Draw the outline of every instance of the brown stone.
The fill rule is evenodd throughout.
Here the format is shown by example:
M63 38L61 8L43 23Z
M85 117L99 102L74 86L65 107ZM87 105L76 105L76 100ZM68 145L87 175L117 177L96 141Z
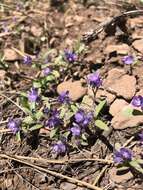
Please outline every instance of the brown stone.
M114 116L118 113L123 109L125 109L123 108L129 104L124 100L122 99L116 99L111 105L109 111L109 113L113 116Z
M82 85L81 81L74 81L76 82L69 81L65 81L58 85L57 90L58 94L61 94L62 92L69 91L69 96L71 99L71 100L75 101L84 96L87 92L87 88L82 86Z
M135 40L132 45L133 45L133 46L138 52L143 53L143 39L139 39L141 40Z
M142 26L143 24L143 16L138 16L140 17L128 19L128 22L131 28L133 28L137 26Z
M4 60L9 61L15 61L19 59L19 55L12 49L7 48L5 49L4 50Z
M130 108L130 104L129 106L125 106L123 110L122 110L115 115L111 121L111 124L114 129L118 129L120 130L125 129L131 127L135 127L140 125L143 124L143 115L137 115L129 116L125 115L124 110L125 112L125 109Z
M128 75L124 75L124 71L121 69L113 69L108 73L108 77L104 80L103 85L106 90L112 93L118 95L116 96L121 96L125 98L126 99L130 99L134 96L136 89L136 78L133 76Z
M115 95L110 93L105 90L101 89L99 89L96 94L96 99L97 101L102 99L105 98L107 102L107 104L111 104L114 100L116 97Z
M119 174L119 172L117 172L117 169L115 167L113 168L109 171L110 179L112 181L116 183L124 183L132 178L133 178L133 174L129 171L124 172L124 174Z
M104 52L106 53L104 54L109 54L115 51L118 53L116 54L119 54L124 55L129 53L130 51L130 47L126 44L123 44L119 45L109 45L105 48Z

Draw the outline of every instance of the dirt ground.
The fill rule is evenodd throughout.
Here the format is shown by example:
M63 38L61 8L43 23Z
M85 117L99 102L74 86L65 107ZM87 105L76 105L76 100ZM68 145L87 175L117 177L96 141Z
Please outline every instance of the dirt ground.
M143 122L143 116L134 116L134 118L126 119L117 113L124 106L130 104L131 100L135 94L142 95L143 79L142 75L143 71L142 63L143 59L143 12L137 12L134 10L143 10L143 2L136 0L111 0L107 1L101 0L40 0L1 0L0 3L0 189L5 190L80 190L96 189L99 190L143 190L143 174L131 170L123 171L117 171L116 165L112 162L115 145L118 144L131 148L134 154L137 158L141 158L143 148L139 143L136 137L139 131L141 131ZM103 80L103 85L96 94L97 102L102 99L107 98L107 105L102 114L103 120L107 122L110 130L101 134L97 131L96 138L91 136L89 146L86 146L81 149L73 149L63 156L54 157L51 153L51 149L52 141L47 130L43 129L33 131L23 135L21 141L18 141L15 136L7 128L8 118L13 117L25 118L25 113L17 106L20 105L19 92L28 92L32 85L32 81L42 75L39 67L23 64L22 59L23 55L28 55L32 58L34 63L42 64L45 60L43 58L51 49L50 59L54 61L60 52L67 48L72 49L78 41L81 41L85 45L83 53L80 54L78 62L75 66L71 64L67 70L64 70L64 66L59 69L60 76L56 82L51 84L45 88L44 95L53 100L58 96L57 87L64 81L84 81L86 75L94 71L99 70ZM84 97L90 95L89 89L81 94L75 84L73 92L71 90L71 97L74 93L78 98L73 101L80 103ZM132 66L123 64L122 59L126 55L133 55L139 63ZM129 14L123 16L122 14L129 12ZM60 68L57 66L52 66L55 68Z

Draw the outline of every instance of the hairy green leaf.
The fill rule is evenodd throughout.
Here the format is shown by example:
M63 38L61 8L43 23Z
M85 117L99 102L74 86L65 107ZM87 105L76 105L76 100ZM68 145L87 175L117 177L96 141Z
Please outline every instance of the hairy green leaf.
M101 120L96 120L95 123L96 126L101 129L107 131L109 130L109 128L106 123L105 123Z
M104 107L106 103L106 100L101 100L103 101L99 101L101 102L96 106L95 111L95 117L97 118L100 113Z

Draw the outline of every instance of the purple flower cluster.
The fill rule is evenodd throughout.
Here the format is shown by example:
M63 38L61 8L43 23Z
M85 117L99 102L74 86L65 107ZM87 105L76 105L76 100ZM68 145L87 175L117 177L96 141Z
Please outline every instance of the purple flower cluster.
M69 130L71 131L73 136L77 137L80 136L81 132L81 127L78 125L74 123L72 128Z
M70 101L69 95L69 91L65 91L67 92L63 92L59 95L58 100L58 102L62 104L64 103L68 104Z
M123 63L127 65L129 65L133 63L134 61L134 57L131 55L127 55L126 57L125 55L122 59Z
M37 101L39 97L38 92L38 90L34 88L32 88L30 92L28 94L28 98L29 102L36 102Z
M139 95L140 96L134 96L131 102L131 104L135 107L141 107L142 111L143 109L143 97Z
M9 119L9 121L7 125L7 127L11 130L13 134L15 134L20 130L19 126L20 128L20 122L21 124L20 120L16 119Z
M32 62L32 58L29 56L24 56L23 59L23 63L27 65L30 65Z
M94 72L96 73L92 73L87 76L87 82L93 87L100 87L102 84L102 80L99 74L100 73Z
M44 69L43 72L44 76L46 76L50 74L52 73L50 72L52 72L50 68L48 68L48 67Z
M67 61L72 62L70 63L77 61L77 55L73 52L69 50L66 49L64 52L64 55Z
M85 127L88 126L88 125L91 121L93 117L93 114L91 113L87 113L87 115L84 111L84 110L81 109L78 111L77 112L74 117L75 117L75 122L81 126Z
M120 148L119 150L115 152L114 157L114 162L120 164L127 162L132 160L132 154L131 150L130 150L126 148Z
M62 120L60 118L59 111L56 109L52 111L51 114L50 118L46 121L45 125L47 126L45 127L52 128L53 128L60 125L62 122Z
M53 147L53 152L57 154L61 154L65 153L67 148L66 149L66 145L61 141L58 141Z

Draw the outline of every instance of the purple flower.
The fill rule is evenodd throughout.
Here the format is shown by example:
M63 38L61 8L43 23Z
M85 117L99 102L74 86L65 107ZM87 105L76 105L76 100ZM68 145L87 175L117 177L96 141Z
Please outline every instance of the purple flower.
M131 55L126 55L128 56L124 56L122 59L123 63L129 65L133 63L134 61L134 57Z
M3 27L3 31L6 33L10 31L9 30L6 22L3 22L2 29Z
M80 124L81 126L86 127L91 121L93 117L93 114L91 113L85 113L84 110L80 109L75 115L75 117L74 115L76 123Z
M63 92L59 95L58 100L59 103L67 103L67 105L70 101L69 95L69 91L65 91L67 92Z
M139 95L140 96L134 96L131 102L132 105L136 107L140 107L143 103L143 97Z
M75 121L78 123L80 123L84 121L85 114L83 110L79 110L75 115L74 118L75 116Z
M83 125L83 126L87 126L91 121L93 118L93 114L91 113L87 113L84 118Z
M143 143L143 131L139 133L138 136L141 143L142 145Z
M28 95L28 98L29 102L36 102L38 99L39 98L37 89L33 88L32 88Z
M95 72L96 73L92 73L87 76L87 80L89 84L93 87L98 87L102 85L102 79L100 77L99 73Z
M58 126L59 126L62 122L61 118L60 120L59 111L56 109L52 111L51 116L46 122L46 124L45 122L46 127L52 128Z
M132 159L132 154L131 150L130 150L126 148L120 148L120 150L115 152L114 157L114 162L118 163L119 164L129 161L133 160Z
M62 141L58 141L53 147L53 152L57 154L61 154L66 152L66 146Z
M77 59L77 55L73 52L69 50L66 49L64 52L65 57L67 61L71 62L75 62Z
M70 130L72 133L72 135L77 137L80 136L81 132L81 130L79 126L75 124L72 125L74 125Z
M7 127L14 133L12 134L16 134L20 129L19 128L20 124L20 120L16 119L9 119L9 121L7 125Z
M47 67L47 69L46 67L43 71L43 74L46 76L50 74L51 73L51 69Z
M29 56L24 56L23 59L23 63L29 65L32 63L32 58Z

